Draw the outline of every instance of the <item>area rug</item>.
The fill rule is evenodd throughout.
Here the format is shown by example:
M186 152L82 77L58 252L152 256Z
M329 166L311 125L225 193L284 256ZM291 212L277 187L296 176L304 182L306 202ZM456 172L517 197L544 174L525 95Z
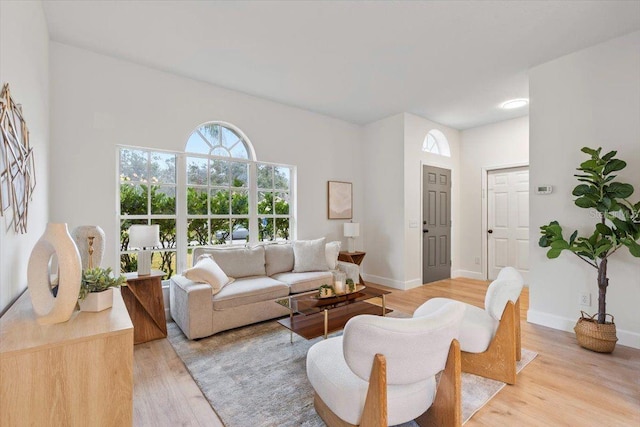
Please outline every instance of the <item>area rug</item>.
M313 390L306 376L306 356L308 349L322 338L306 340L294 334L294 343L290 343L289 331L273 320L224 332L197 341L187 340L174 322L168 323L168 338L194 379L213 408L227 427L267 426L280 427L319 427L325 426L313 407ZM506 384L473 375L463 373L462 384L462 413L465 422L503 388ZM522 359L518 364L518 372L536 356L534 352L523 349ZM412 422L401 425L405 427L418 425ZM401 313L393 312L398 317L404 317Z

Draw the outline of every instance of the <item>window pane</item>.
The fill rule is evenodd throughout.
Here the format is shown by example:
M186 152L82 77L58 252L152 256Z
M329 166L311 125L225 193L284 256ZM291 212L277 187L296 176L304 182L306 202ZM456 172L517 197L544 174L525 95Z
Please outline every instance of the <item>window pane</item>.
M230 235L230 224L229 219L211 219L211 242L214 244L225 244Z
M176 211L176 187L158 186L151 186L151 214L175 215Z
M152 254L151 264L151 268L163 271L166 273L163 279L168 279L173 275L176 270L176 251L153 251Z
M187 184L196 185L207 185L207 172L208 160L203 158L188 157L187 160Z
M273 166L269 165L261 164L257 164L256 171L257 169L257 184L258 188L265 189L273 189Z
M213 215L224 215L229 214L230 202L229 194L230 194L228 190L213 189L211 190L210 207L210 213Z
M282 189L289 190L290 186L290 175L291 171L290 168L284 167L275 167L275 189Z
M242 218L238 219L232 219L233 224L233 228L232 239L233 243L239 243L248 242L249 238L249 222L248 218Z
M215 186L229 186L229 162L222 160L211 160L210 166L211 176L210 185Z
M237 190L232 192L232 209L231 213L235 215L241 215L249 213L248 199L248 190Z
M229 149L230 148L237 142L240 138L234 131L226 127L222 126L220 127L221 131L221 141L223 146Z
M275 219L276 229L276 233L277 237L283 239L288 240L289 238L289 227L290 219L288 218L277 218Z
M258 241L270 241L274 240L274 218L258 218Z
M209 244L208 235L209 237L208 226L208 219L188 219L188 246L194 246L205 245Z
M160 234L159 232L160 237L161 247L168 249L176 249L176 219L152 219L150 224L159 224Z
M147 178L148 157L146 152L141 150L121 149L120 152L120 171L121 181L129 182L130 181L139 182Z
M258 192L258 214L273 214L273 192Z
M226 157L230 157L230 153L226 148L222 147L217 147L212 150L211 155L215 156Z
M276 193L274 202L275 206L275 213L279 215L289 215L289 193Z
M187 142L185 149L186 152L206 154L209 154L211 148L209 144L203 139L197 131L194 131L190 136Z
M207 140L210 144L213 147L219 144L220 134L220 125L213 123L205 124L198 129L201 133L205 140Z
M244 163L229 162L231 170L231 187L248 187L248 164Z
M172 154L160 153L155 152L151 154L151 183L157 183L176 184L176 156Z
M189 187L187 189L187 213L190 215L208 215L207 204L207 198L208 192L206 189L202 189Z
M248 153L247 149L245 145L242 141L238 141L237 143L230 148L231 157L244 159L248 159Z
M120 187L120 202L121 206L120 211L121 215L144 215L148 213L147 208L148 202L147 185L131 184L122 184Z

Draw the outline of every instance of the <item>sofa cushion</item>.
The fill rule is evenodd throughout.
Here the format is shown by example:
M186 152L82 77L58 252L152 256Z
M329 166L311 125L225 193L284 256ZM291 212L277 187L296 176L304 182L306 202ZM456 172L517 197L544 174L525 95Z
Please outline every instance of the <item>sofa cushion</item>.
M201 247L194 249L194 259L198 259L198 257L204 254L210 254L216 262L228 276L236 278L255 276L262 276L266 275L265 264L265 256L264 247L259 246L252 248L219 248Z
M206 255L203 255L192 268L186 270L182 273L185 277L195 282L202 283L207 283L211 286L212 292L214 295L220 291L224 286L232 282L234 279L229 278L213 259Z
M281 273L272 276L273 279L289 284L291 293L298 293L316 290L323 284L333 285L333 275L329 272L310 272L300 273L287 272Z
M314 240L299 240L293 242L294 260L294 272L327 271L328 269L325 250L325 238L321 238Z
M340 241L334 241L326 244L325 249L326 260L329 270L333 270L337 269L337 264L341 243Z
M294 267L294 254L292 244L273 244L273 245L264 245L265 252L266 270L266 276L272 276L277 273L288 272L292 271Z
M217 294L213 296L213 310L222 310L254 303L288 296L289 294L289 286L284 283L265 276L255 276L238 279L233 283L226 286Z

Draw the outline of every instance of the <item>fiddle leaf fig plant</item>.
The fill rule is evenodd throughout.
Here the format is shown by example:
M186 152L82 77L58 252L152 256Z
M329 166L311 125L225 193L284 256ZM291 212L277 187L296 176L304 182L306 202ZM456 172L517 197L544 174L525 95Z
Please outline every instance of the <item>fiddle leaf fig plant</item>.
M539 247L549 248L546 255L550 259L557 258L564 250L568 250L598 271L597 281L599 290L597 323L604 324L606 312L606 294L609 281L607 274L607 266L609 257L621 248L625 246L634 257L640 257L640 201L633 203L629 200L635 190L631 184L614 181L617 177L614 173L622 170L627 166L626 162L615 158L617 151L611 151L601 156L602 148L594 149L584 147L581 151L591 157L576 169L580 172L574 175L580 183L572 190L575 197L575 204L579 207L592 210L596 221L593 231L588 236L579 236L577 230L572 233L568 240L564 240L562 227L556 220L540 227L542 236L539 240Z

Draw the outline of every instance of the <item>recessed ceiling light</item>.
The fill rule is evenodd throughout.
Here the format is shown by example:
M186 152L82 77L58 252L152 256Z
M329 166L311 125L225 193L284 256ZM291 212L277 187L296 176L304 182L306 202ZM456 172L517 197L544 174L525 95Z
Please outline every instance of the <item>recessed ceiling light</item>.
M501 106L502 109L512 109L519 108L525 106L529 103L529 100L524 98L519 98L521 99L514 99L504 102Z

